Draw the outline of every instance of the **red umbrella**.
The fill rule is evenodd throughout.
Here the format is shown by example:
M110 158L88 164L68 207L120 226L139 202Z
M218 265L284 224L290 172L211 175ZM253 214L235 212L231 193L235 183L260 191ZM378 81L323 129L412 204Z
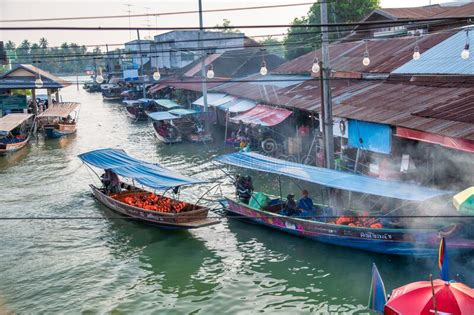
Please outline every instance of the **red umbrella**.
M438 279L433 281L433 289L430 281L422 281L409 284L393 290L392 294L384 309L384 314L393 315L413 315L417 314L424 315L431 315L435 314L434 301L436 304L436 310L439 315L453 314L458 315L464 314L469 315L474 314L474 290L464 284L455 282L448 282ZM432 289L436 298L433 298Z

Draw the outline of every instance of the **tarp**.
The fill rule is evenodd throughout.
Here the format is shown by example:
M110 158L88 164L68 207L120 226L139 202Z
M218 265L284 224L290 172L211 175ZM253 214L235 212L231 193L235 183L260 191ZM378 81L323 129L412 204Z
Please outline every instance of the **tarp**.
M55 103L57 104L53 104L49 105L48 109L38 116L39 117L56 117L67 118L70 114L70 113L78 108L79 104L80 103Z
M7 133L14 129L34 115L30 114L18 113L12 113L0 118L0 132L5 133Z
M450 192L421 186L394 181L386 181L366 176L343 172L335 170L299 164L269 157L257 153L249 152L238 152L217 157L216 160L222 163L259 171L268 172L314 183L329 187L350 191L398 199L414 201L422 201L439 196L450 194Z
M238 113L245 112L257 106L257 103L253 101L244 99L237 99L232 102L229 102L218 106L219 109L225 111L232 113Z
M160 111L162 112L158 112L148 113L148 116L152 119L156 121L169 120L176 119L180 117L174 115L170 113L165 111Z
M397 127L396 136L409 139L416 140L429 143L437 144L446 147L458 150L474 153L474 141L471 140L449 137L426 132L409 129L407 128Z
M177 116L182 117L189 115L193 115L198 113L198 112L193 110L187 109L177 108L179 109L174 109L169 111L169 113L170 113Z
M241 121L246 124L251 124L265 126L273 126L278 124L282 122L292 114L292 112L288 110L281 108L272 107L263 105L258 105L247 112L229 119L234 123L238 123Z
M178 186L190 185L200 183L205 183L206 181L183 175L171 170L165 168L159 165L136 159L128 155L123 150L107 148L109 149L101 149L81 154L79 157L82 161L92 166L106 170L109 169L121 176L133 179L137 182L145 186L155 189L166 189Z
M391 150L391 135L392 137L391 127L388 125L350 119L349 122L349 138L348 143L350 147L352 147L370 151L380 153L389 154Z
M123 100L123 104L127 106L133 106L140 103L140 101L138 100Z
M167 99L154 99L153 101L157 104L167 109L173 109L182 107L182 106L175 102L171 100Z

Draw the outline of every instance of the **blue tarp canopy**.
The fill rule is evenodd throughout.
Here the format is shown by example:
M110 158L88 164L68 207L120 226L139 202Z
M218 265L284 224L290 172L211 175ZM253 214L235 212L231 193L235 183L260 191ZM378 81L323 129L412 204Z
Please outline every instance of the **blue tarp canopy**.
M95 167L105 169L109 169L121 176L133 179L143 185L155 189L166 189L178 186L190 185L200 183L204 183L207 181L183 175L171 170L165 168L159 165L136 159L126 154L123 150L115 149L100 149L78 155L83 162Z
M181 108L182 106L175 102L171 100L167 99L154 99L153 101L157 104L167 109L170 109Z
M370 151L380 153L389 154L391 150L391 140L392 134L391 127L388 125L350 119L349 124L348 133L349 137L348 142L349 146L352 147Z
M296 179L314 183L329 187L350 191L398 199L414 201L423 201L432 198L448 194L451 192L411 184L394 181L386 181L366 176L353 174L329 169L295 163L269 157L257 153L247 152L240 152L220 156L215 159L222 163L254 170L266 172L291 177Z
M165 111L160 111L162 112L158 112L148 113L148 116L152 119L156 121L169 120L176 119L180 117L174 115L170 113Z

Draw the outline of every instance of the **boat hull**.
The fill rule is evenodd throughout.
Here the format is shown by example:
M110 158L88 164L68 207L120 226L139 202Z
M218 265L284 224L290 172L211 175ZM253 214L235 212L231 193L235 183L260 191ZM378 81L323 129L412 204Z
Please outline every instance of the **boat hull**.
M193 229L213 225L219 223L219 220L207 218L209 209L204 207L199 207L199 209L176 214L162 213L148 210L129 205L113 198L104 193L103 191L93 185L90 185L94 196L100 203L117 213L124 216L133 218L139 221L155 225L159 227L170 229ZM146 191L136 189L136 192L144 192Z
M48 138L57 139L66 136L74 134L76 131L76 125L74 124L57 124L55 125L48 125L44 126L45 133Z
M15 143L10 143L6 144L4 143L0 143L0 155L5 155L10 153L15 152L25 147L27 144L29 140L29 137L28 137L23 141Z
M145 111L142 111L138 108L134 106L127 106L126 108L126 112L128 116L132 119L136 121L144 121L148 120L148 116Z
M384 254L399 255L424 256L432 256L437 254L439 241L439 231L434 229L419 230L411 229L376 229L361 227L352 227L327 223L323 222L279 215L279 214L252 208L242 203L226 198L227 203L226 209L230 214L246 220L298 236L307 238L324 243L352 248ZM462 241L460 247L456 248L455 242L451 242L450 249L455 250L465 249L467 248L472 249L472 241L468 244Z
M157 140L163 143L168 144L180 143L182 142L182 138L181 135L178 136L173 139L168 138L161 135L159 133L154 123L153 125L154 133Z

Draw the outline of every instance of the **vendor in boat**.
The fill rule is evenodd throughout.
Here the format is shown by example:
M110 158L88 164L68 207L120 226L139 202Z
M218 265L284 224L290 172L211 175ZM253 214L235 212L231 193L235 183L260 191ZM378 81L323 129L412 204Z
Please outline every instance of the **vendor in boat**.
M280 215L291 216L296 216L300 215L302 211L299 208L298 210L297 204L295 200L295 195L293 194L288 194L287 197L287 199L285 203L284 208L280 211Z
M297 207L301 212L301 216L304 217L311 217L315 215L314 206L312 199L309 197L309 193L306 189L302 191L302 197L299 199Z
M253 193L254 189L251 177L249 176L245 176L238 175L236 178L235 187L236 185L236 193L239 198L240 201L246 204L248 204Z
M117 174L112 171L113 170L107 169L103 175L101 176L101 180L104 186L105 190L109 193L117 193L121 192L121 189L120 180Z

